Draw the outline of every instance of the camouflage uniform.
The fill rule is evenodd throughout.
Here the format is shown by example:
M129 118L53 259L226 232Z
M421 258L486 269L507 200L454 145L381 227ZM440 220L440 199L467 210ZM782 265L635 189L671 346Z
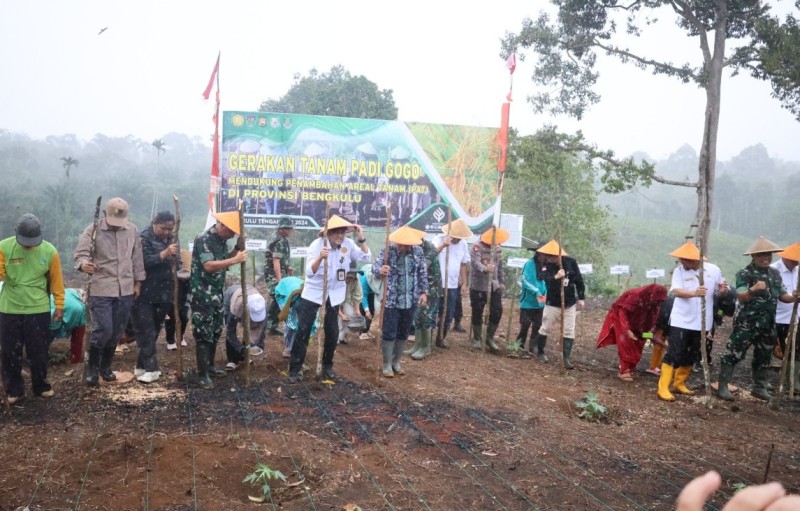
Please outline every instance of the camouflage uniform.
M434 244L427 240L423 240L422 248L428 272L428 279L429 287L427 297L427 303L430 305L426 308L417 308L414 320L414 325L418 328L434 328L437 323L439 299L442 295L441 283L442 279L437 250Z
M768 368L770 363L772 350L777 338L776 334L775 317L778 298L787 292L778 271L771 267L761 269L753 263L736 273L736 292L743 293L759 281L767 282L767 289L759 293L755 293L749 301L741 303L733 323L733 331L726 347L726 352L721 359L723 364L735 365L745 357L747 351L752 343L754 350L752 365L754 370Z
M280 259L280 269L282 278L289 275L290 259L290 245L288 239L276 231L269 240L265 254L265 263L264 278L268 293L270 297L270 305L267 314L267 328L270 332L277 328L279 322L278 317L280 310L275 299L275 288L279 282L275 273L272 261L276 258Z
M196 342L216 343L221 334L223 322L223 297L226 273L226 269L208 273L202 266L206 261L227 259L229 251L226 242L217 234L216 227L213 226L195 239L192 257L190 282L193 335Z

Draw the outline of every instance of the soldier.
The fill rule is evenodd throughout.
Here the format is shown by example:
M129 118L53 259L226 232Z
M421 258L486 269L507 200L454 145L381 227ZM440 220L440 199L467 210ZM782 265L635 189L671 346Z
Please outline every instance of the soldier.
M290 263L290 246L288 238L294 231L292 219L284 215L279 220L277 229L268 242L265 257L264 279L270 299L270 304L267 313L267 327L269 335L282 335L278 328L278 316L280 309L275 300L275 288L283 277L293 275L293 269Z
M240 232L240 214L236 211L211 214L218 221L194 240L190 281L193 335L195 340L198 378L202 389L211 389L214 385L208 375L219 376L226 374L224 369L216 368L214 364L217 343L222 331L224 310L223 299L226 272L229 267L247 261L247 253L244 249L244 240ZM229 253L226 241L239 234L236 245Z
M75 268L90 275L90 294L88 301L92 323L91 344L84 383L89 386L98 386L98 374L106 381L116 381L116 375L110 370L117 343L128 325L133 301L139 296L142 283L146 278L141 241L137 227L128 220L129 209L126 201L121 198L111 198L106 205L104 218L96 225L88 225L79 238L74 254Z
M431 241L424 239L425 232L417 231L421 238L423 255L425 260L428 277L428 289L427 298L428 308L418 307L414 317L415 333L415 343L411 349L403 352L410 355L413 360L421 360L431 353L432 329L437 327L438 310L440 303L440 299L443 295L442 286L442 277L440 268L437 248Z
M751 255L751 263L736 274L736 286L740 307L734 319L732 332L724 354L721 359L717 397L731 402L734 398L728 387L735 365L744 358L751 344L754 348L752 363L753 383L750 394L760 399L768 400L772 397L767 390L768 382L768 372L772 351L777 339L775 321L778 300L785 303L794 303L796 297L788 293L779 272L770 266L773 253L783 251L776 244L760 236L743 255Z
M481 235L479 243L475 244L471 249L470 300L472 307L473 349L481 349L482 343L482 318L485 305L489 302L489 316L485 342L489 350L493 353L499 353L499 348L494 341L494 335L498 327L502 314L502 292L504 288L503 255L499 245L507 241L510 235L507 230L497 227L494 234L495 249L492 248L492 228Z

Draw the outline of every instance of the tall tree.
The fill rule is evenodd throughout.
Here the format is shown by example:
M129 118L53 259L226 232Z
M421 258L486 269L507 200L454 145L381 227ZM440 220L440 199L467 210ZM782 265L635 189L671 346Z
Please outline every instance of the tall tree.
M62 165L64 167L65 171L66 178L69 179L70 175L70 171L73 166L79 166L79 161L71 157L61 157Z
M657 0L618 2L614 0L599 2L595 0L550 0L559 9L554 20L546 13L541 13L536 21L525 19L520 34L508 34L503 42L502 56L521 49L531 49L536 59L532 81L547 88L547 92L537 93L529 99L536 110L570 115L580 119L588 107L600 100L599 95L592 90L600 74L595 70L598 52L659 75L666 75L702 88L706 95L703 136L701 141L697 181L668 181L646 170L640 177L665 183L696 188L698 197L694 223L698 225L698 243L707 247L712 206L720 110L720 93L724 68L735 72L742 67L742 61L725 54L729 40L735 40L739 47L754 47L759 38L755 30L756 23L767 18L769 7L761 0ZM628 49L625 38L637 38L672 12L671 20L689 36L697 39L700 52L698 62L673 63L670 59L659 60L646 54L643 48ZM627 174L622 179L635 183L638 177ZM670 48L667 41L661 41L660 49Z
M362 118L393 120L397 119L398 110L395 106L392 89L382 89L362 75L354 76L341 66L333 66L329 72L320 74L316 69L311 69L308 76L295 75L294 83L283 97L277 100L270 99L260 104L259 111Z

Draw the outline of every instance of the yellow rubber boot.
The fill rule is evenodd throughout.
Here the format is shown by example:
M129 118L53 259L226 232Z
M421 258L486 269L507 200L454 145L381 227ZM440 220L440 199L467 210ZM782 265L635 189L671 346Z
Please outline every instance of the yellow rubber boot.
M670 364L662 363L660 376L658 386L658 390L657 394L660 399L666 401L674 401L675 397L670 393L669 388L673 379L674 369Z
M694 395L695 392L687 388L685 384L689 377L692 371L692 366L683 366L675 369L675 376L673 386L673 390L678 393L684 395Z

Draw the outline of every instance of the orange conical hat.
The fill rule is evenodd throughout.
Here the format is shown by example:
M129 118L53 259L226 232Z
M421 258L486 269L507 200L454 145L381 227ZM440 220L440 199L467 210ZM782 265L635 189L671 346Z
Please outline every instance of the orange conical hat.
M500 244L505 243L510 237L510 233L506 230L502 228L498 227L495 230L495 243ZM490 228L481 235L480 240L482 243L489 245L492 243L492 229Z
M462 219L457 219L442 227L442 232L454 238L467 239L473 236L473 233Z
M749 248L743 255L753 255L761 253L768 253L781 252L783 249L776 244L767 239L762 236L760 236Z
M341 228L348 228L348 231L355 226L351 223L338 215L334 214L330 218L327 223L327 229L330 230ZM324 231L324 228L319 231L319 235L322 235Z
M700 261L700 251L698 247L692 242L686 242L685 244L671 252L669 255L681 259L693 260Z
M413 228L408 225L406 225L406 227L413 232L421 239L425 238L428 234L424 231Z
M781 252L777 253L779 257L791 260L796 262L800 262L800 241L792 244L787 247Z
M389 241L400 245L417 246L422 244L422 239L419 235L419 231L405 225L392 232L389 236Z
M552 240L547 243L538 249L536 251L542 254L558 256L558 255L567 256L568 254L561 247L561 251L559 255L559 245L556 240Z
M227 212L212 213L212 216L218 221L237 234L241 234L240 229L240 216L238 211L229 211Z

